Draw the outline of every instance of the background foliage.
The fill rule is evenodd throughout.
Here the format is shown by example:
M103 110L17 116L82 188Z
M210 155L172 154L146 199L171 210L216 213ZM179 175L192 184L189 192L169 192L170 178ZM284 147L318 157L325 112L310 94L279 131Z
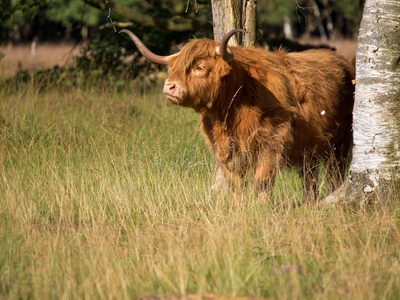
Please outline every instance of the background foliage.
M96 28L109 22L107 19L108 13L106 2L102 0L30 0L26 1L20 0L3 0L0 10L1 21L0 25L2 30L1 40L14 42L29 41L34 35L38 35L41 40L53 40L57 38L68 38L79 39L82 27L89 26L91 36L96 34ZM258 28L263 29L263 37L271 34L278 35L282 32L282 26L287 17L293 26L297 37L303 34L316 34L316 32L306 32L307 26L318 21L313 9L313 5L317 6L320 12L320 17L326 31L333 30L328 28L328 18L331 18L338 36L352 36L356 35L360 14L360 0L267 0L258 2ZM155 18L179 19L190 18L197 20L206 20L212 23L210 0L199 0L195 1L185 0L174 1L170 0L113 0L109 2L113 19L120 22L127 21L133 22L136 28L135 20L131 20L114 14L112 7L114 3L120 5L128 11L132 11ZM152 34L156 31L166 33L165 28L147 28L146 33ZM196 29L186 34L196 34ZM102 11L92 5L106 9ZM172 31L169 36L175 36Z
M205 37L212 38L212 18L210 0L114 0L110 1L98 0L27 0L3 0L0 10L0 42L9 44L36 41L43 42L70 41L84 45L81 55L77 57L73 66L68 71L77 72L84 77L128 79L137 77L145 69L157 69L137 54L134 46L126 36L121 36L116 33L109 17L111 16L117 30L127 27L133 30L148 47L158 54L166 55L177 50L180 44L194 37L198 38ZM294 39L301 38L317 38L326 37L332 40L336 38L351 37L356 36L360 14L360 2L356 0L267 0L258 2L257 44L267 44L272 47L277 47L282 44L289 49L296 48L296 44L282 39L286 37L283 29L285 22L291 25ZM60 80L66 76L58 74L65 68L44 71L46 77L50 72L55 81ZM185 32L168 26L164 22L171 22L176 25L186 22L190 25ZM19 78L30 80L31 74L25 70L20 70ZM320 13L316 15L315 7ZM77 78L75 74L69 78ZM123 16L116 14L121 11ZM35 77L40 80L40 75Z

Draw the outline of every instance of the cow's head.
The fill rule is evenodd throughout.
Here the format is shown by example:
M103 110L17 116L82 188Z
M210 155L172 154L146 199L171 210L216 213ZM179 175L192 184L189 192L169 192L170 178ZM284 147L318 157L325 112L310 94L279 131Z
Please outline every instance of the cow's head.
M225 35L220 43L207 39L202 39L194 40L185 45L180 52L169 56L160 56L153 53L129 30L125 29L121 31L129 35L141 53L149 60L154 63L164 65L168 65L169 78L165 81L163 92L171 103L189 107L199 110L203 108L210 108L220 92L222 87L221 83L221 79L225 77L230 73L234 59L233 53L227 47L228 41L236 32L245 32L240 29L236 29L229 32Z

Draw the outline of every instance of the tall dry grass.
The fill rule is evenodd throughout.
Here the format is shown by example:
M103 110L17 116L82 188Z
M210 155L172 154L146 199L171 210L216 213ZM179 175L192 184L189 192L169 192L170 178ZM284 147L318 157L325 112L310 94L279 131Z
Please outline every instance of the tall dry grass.
M0 94L0 297L8 299L27 298L45 299L54 298L107 298L130 299L142 295L210 295L261 297L283 299L305 298L320 299L396 299L400 297L400 214L399 187L394 187L386 202L378 202L366 207L340 205L325 207L302 204L300 181L294 171L281 172L271 200L260 204L251 190L246 190L244 196L233 199L230 193L208 191L213 162L204 145L196 115L189 110L166 104L159 92L144 91L131 87L118 93L111 87L79 89L66 92L55 87L42 94L28 86Z

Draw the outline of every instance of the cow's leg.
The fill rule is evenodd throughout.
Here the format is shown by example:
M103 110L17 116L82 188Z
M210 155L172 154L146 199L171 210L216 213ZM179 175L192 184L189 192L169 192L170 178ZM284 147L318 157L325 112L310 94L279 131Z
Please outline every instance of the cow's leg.
M222 164L220 166L222 173L224 177L227 181L232 187L234 189L242 189L244 185L243 175L233 171L229 169L226 165Z
M212 177L211 184L211 190L214 191L223 191L227 189L229 184L227 178L226 178L221 166L219 163L217 163Z
M330 156L327 161L325 170L326 174L328 194L332 193L336 189L341 186L345 178L346 168L348 167L349 157L349 153L351 148L353 144L353 136L351 128L352 120L352 114L349 112L344 125L342 126L348 130L344 134L343 138L338 142L336 142L333 149L330 154ZM353 101L352 97L347 101Z
M212 177L211 186L211 190L216 190L214 191L222 190L226 190L228 187L233 189L231 191L240 190L244 187L244 182L243 177L242 175L232 171L223 164L217 162L216 167L214 173Z
M260 201L264 201L269 198L271 192L273 187L274 182L280 166L281 157L282 157L281 153L270 152L268 153L264 153L258 156L257 166L255 170L255 182L256 188L258 192L258 198Z
M310 165L302 168L299 172L302 182L302 184L304 196L305 201L310 202L316 201L317 200L319 196L318 181L318 176L319 172L318 171L319 167L318 164L312 164Z
M243 204L245 204L244 197L244 179L241 175L231 171L223 164L216 163L217 165L213 175L212 182L211 191L221 191L225 193L229 193L232 200L232 205L242 207Z
M327 161L325 165L325 171L326 175L327 185L328 194L332 193L335 190L341 185L345 177L349 147L345 146L335 147L334 152L331 156Z

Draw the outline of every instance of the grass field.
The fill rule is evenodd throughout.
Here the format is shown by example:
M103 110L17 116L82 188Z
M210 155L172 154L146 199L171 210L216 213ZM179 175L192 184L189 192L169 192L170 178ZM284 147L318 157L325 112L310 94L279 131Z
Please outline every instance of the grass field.
M148 90L133 86L117 91L110 82L108 86L67 90L56 87L41 92L29 85L15 90L2 88L0 95L0 298L5 299L81 299L96 299L101 298L130 299L143 295L159 295L170 296L185 295L264 298L291 299L400 299L400 189L394 186L387 199L364 206L338 204L327 207L303 205L299 178L293 171L282 171L270 201L261 204L250 189L243 197L232 198L231 193L212 192L208 190L214 163L205 146L200 131L198 116L190 110L166 104L160 88Z

